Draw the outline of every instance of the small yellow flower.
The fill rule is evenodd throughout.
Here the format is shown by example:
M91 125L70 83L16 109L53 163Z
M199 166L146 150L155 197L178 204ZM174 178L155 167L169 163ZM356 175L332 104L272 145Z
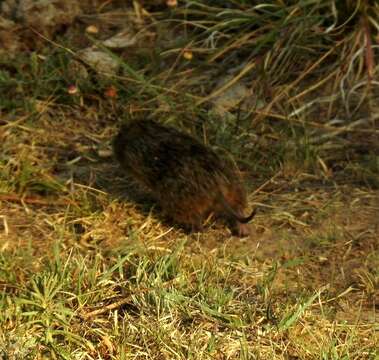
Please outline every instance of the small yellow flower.
M89 25L86 29L85 31L90 34L97 34L99 31L98 27L94 25Z
M183 57L187 60L191 60L193 58L193 54L192 51L188 50L185 50L183 53Z
M166 4L168 7L172 7L172 8L177 6L178 4L177 0L167 0L166 3Z

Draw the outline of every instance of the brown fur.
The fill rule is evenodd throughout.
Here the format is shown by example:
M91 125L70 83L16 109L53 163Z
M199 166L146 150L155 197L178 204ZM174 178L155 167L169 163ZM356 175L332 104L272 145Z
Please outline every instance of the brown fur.
M254 216L254 212L248 217L244 217L243 212L247 204L245 191L238 170L231 164L222 159L211 149L189 135L167 126L162 125L150 120L142 120L134 121L122 126L114 141L114 153L123 168L135 178L141 185L150 190L166 214L175 222L192 229L201 230L204 220L212 213L227 220L232 233L239 236L247 236L250 230L246 223Z

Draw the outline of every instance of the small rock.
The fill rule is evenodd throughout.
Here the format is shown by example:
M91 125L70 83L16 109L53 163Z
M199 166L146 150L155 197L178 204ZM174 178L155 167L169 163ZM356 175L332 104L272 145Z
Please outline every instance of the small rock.
M215 112L220 115L224 115L226 113L231 109L239 104L243 100L250 95L249 89L245 85L240 82L237 82L229 87L222 93L218 96L213 99L214 108ZM228 75L221 79L218 83L216 88L220 88L226 84L233 79L233 76Z
M124 48L132 46L136 44L137 40L137 35L130 30L131 29L126 29L119 33L102 42L102 43L105 47L114 49L119 48Z
M62 26L71 24L80 13L80 7L78 1L74 0L20 0L16 1L12 0L4 0L1 4L1 11L3 16L17 22L33 28L42 33L50 35Z
M95 47L89 47L78 52L77 54L80 58L83 61L90 66L94 68L97 72L112 73L116 73L120 66L119 62L107 53Z

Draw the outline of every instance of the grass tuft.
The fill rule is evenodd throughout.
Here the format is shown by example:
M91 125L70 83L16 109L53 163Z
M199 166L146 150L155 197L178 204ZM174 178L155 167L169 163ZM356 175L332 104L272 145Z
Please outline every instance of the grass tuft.
M378 359L377 299L379 282L378 231L378 113L378 49L379 9L375 1L213 1L182 0L178 4L152 1L121 5L117 2L92 1L81 4L82 12L72 24L39 32L32 31L15 18L12 30L1 24L0 39L13 39L14 47L1 52L0 69L0 261L0 358L9 359ZM221 223L211 223L202 234L188 234L162 217L158 206L122 172L110 154L110 143L122 121L149 117L192 133L240 168L248 189L249 208L258 208L250 239L233 239ZM84 61L82 50L93 46L115 64L106 71ZM130 41L128 47L108 47L105 41L116 35Z

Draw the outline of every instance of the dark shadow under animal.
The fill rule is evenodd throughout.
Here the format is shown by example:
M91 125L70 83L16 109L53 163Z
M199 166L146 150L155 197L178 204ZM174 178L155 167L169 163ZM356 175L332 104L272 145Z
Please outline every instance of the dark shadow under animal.
M211 149L190 135L171 127L162 125L152 120L142 120L131 122L122 126L113 143L114 153L121 165L137 182L150 191L165 213L169 217L176 223L192 230L202 230L203 223L211 213L226 220L233 235L247 236L249 232L248 222L255 216L255 210L246 218L243 213L247 204L246 195L239 172L233 164L221 158Z

